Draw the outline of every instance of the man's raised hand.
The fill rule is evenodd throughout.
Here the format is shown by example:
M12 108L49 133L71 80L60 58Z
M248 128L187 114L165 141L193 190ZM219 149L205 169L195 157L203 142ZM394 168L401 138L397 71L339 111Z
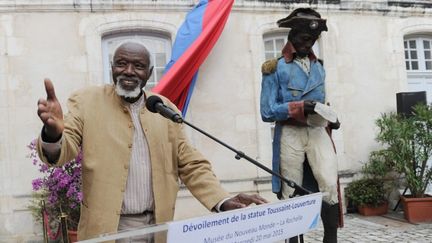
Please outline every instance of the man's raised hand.
M38 100L38 109L37 111L38 115L44 124L44 132L48 141L46 142L53 142L59 139L64 129L63 114L61 106L59 102L56 97L54 87L52 83L49 79L45 79L44 82L47 98L45 99L42 98Z

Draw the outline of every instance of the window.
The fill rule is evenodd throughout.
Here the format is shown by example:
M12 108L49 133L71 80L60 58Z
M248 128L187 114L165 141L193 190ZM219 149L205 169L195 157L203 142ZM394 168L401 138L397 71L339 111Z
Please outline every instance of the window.
M432 49L432 36L424 35L415 35L404 38L405 67L407 72L408 87L409 91L426 91L428 103L432 102L432 59L431 55Z
M112 83L111 66L112 58L116 47L127 40L138 42L143 44L147 48L151 55L151 65L154 65L153 73L146 85L145 89L149 90L156 85L162 76L166 64L171 56L171 40L168 35L161 33L148 33L139 31L141 32L125 32L107 35L102 37L102 52L103 58L104 80L105 83Z
M265 58L267 60L280 57L281 55L281 51L287 41L288 32L284 32L286 33L269 34L264 36Z
M264 46L265 56L265 60L273 59L274 58L278 58L281 56L281 52L288 40L288 35L289 31L285 31L287 32L282 32L270 33L266 34L263 36ZM319 44L317 40L312 49L317 57L319 56Z
M404 41L405 56L406 62L406 70L411 71L432 72L432 61L431 54L432 38L420 37L415 38L409 38Z

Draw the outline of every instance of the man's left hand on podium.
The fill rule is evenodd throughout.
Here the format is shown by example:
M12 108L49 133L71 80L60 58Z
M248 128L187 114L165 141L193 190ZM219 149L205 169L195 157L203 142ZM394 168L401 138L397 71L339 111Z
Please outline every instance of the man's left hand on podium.
M268 201L257 194L250 195L242 193L240 193L234 197L227 200L221 205L221 211L226 211L246 207L253 203L257 204L257 205L261 204L268 203Z

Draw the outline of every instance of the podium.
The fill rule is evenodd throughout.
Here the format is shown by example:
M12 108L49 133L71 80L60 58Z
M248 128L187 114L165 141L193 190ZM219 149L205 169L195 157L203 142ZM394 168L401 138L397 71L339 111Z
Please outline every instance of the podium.
M157 239L162 239L168 243L181 242L198 242L203 243L226 242L273 242L286 239L298 235L303 234L318 227L322 200L322 193L314 193L285 200L229 211L188 219L170 222L138 228L116 233L102 235L96 238L82 241L80 243L89 243L102 242L112 240L126 240L126 242L134 242L134 238L155 235Z

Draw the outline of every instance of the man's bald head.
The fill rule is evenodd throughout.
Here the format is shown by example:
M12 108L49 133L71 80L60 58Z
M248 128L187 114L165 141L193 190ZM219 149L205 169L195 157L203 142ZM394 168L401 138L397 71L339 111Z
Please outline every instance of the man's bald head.
M150 56L149 52L145 46L139 43L133 42L127 42L122 44L115 50L112 65L112 70L113 82L115 82L117 94L122 97L134 100L135 98L139 98L142 92L142 89L151 75L153 67L150 67Z
M146 47L142 44L135 42L126 42L124 43L123 43L117 47L114 53L113 59L115 59L116 55L118 55L119 52L125 52L136 53L136 55L139 55L147 59L150 64L150 54Z

